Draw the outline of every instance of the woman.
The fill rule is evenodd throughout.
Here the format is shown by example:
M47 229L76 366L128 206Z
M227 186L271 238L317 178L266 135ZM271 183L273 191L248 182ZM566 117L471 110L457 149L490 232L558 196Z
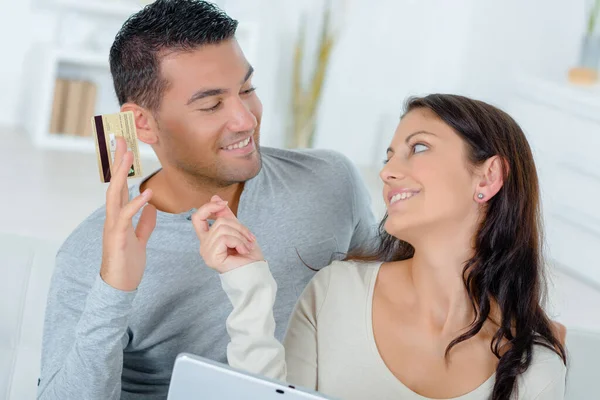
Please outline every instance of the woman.
M226 325L232 340L227 351L230 365L303 386L343 399L560 399L564 397L566 354L540 304L543 288L538 181L531 151L522 130L507 114L487 104L459 96L438 94L410 100L389 148L381 174L388 213L380 226L381 243L376 250L335 263L319 271L305 289L292 315L283 346L275 340L272 307L277 288L255 239L218 198L195 214L195 222L201 241L201 254L207 264L221 273L222 284L234 307ZM206 220L212 212L218 220L209 230Z

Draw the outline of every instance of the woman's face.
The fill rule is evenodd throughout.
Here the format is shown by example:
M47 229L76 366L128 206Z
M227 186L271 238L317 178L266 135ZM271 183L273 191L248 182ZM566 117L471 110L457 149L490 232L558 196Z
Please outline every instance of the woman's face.
M417 235L426 234L435 230L455 227L477 215L478 207L476 200L477 180L469 168L465 144L459 135L428 109L415 109L404 116L399 124L387 153L386 163L380 174L384 184L383 193L388 212L385 228L388 233L398 238L409 241Z

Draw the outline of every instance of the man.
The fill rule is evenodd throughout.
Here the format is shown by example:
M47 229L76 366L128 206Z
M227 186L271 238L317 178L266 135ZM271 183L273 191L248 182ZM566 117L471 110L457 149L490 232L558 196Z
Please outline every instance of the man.
M210 3L190 0L158 0L128 20L115 39L110 55L111 72L122 111L133 111L139 140L152 145L163 167L128 192L126 176L116 163L113 178L108 188L106 205L89 216L69 237L58 252L48 302L44 331L41 375L38 394L40 399L165 399L176 354L186 351L225 363L228 338L224 322L232 309L216 273L204 265L192 220L195 210L218 195L254 234L270 264L279 289L274 310L277 337L281 339L294 304L314 271L330 263L335 256L367 244L376 232L368 194L350 160L330 150L292 151L263 148L259 145L262 107L252 85L252 70L235 40L236 22ZM127 169L133 160L120 140L116 158L124 160L120 167Z

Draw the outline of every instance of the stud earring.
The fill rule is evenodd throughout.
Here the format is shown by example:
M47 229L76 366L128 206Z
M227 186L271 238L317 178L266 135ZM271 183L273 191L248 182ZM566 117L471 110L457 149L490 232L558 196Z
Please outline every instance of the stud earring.
M480 199L483 199L484 198L484 194L482 193L480 193L476 196Z

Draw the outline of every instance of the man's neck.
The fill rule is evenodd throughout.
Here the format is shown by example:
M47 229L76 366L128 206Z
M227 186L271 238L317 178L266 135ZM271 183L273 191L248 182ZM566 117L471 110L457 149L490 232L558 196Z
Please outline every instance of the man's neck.
M153 192L153 196L150 203L160 211L168 213L177 214L182 213L194 208L198 208L209 202L214 195L217 195L224 200L229 202L229 206L236 216L241 195L244 187L243 183L235 184L227 186L220 186L207 180L203 182L194 183L180 175L164 169L162 169L141 184L140 191L150 188Z

